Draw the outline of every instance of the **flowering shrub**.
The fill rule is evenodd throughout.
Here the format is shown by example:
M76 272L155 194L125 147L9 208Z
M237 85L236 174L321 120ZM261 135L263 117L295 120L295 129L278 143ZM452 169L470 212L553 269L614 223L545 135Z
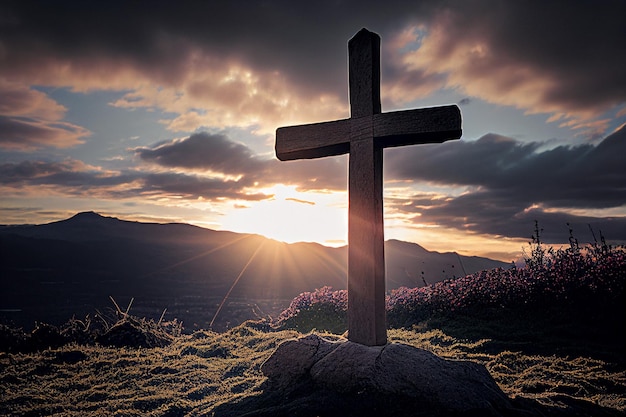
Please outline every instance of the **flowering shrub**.
M522 268L484 270L477 273L419 288L401 288L391 291L386 300L387 318L390 327L407 327L438 315L460 314L467 315L483 315L487 312L505 312L544 311L550 307L567 314L575 311L578 315L605 310L614 312L623 307L625 299L624 292L624 282L626 278L626 253L623 249L597 244L581 249L576 241L566 250L542 251L539 245L534 250L535 259ZM288 309L282 312L276 323L278 327L309 331L313 328L341 333L346 329L347 294L346 290L334 291L328 286L313 292L303 293L294 299Z
M302 332L308 332L313 329L324 330L335 333L343 333L347 328L347 290L333 291L330 286L326 286L311 292L304 292L292 300L289 307L280 314L275 323L276 327L283 328L292 328Z
M626 277L626 253L621 250L612 250L599 257L593 251L579 252L560 250L551 255L547 262L523 268L506 270L498 269L483 271L457 279L439 282L428 287L393 290L387 300L387 312L389 324L395 327L404 327L429 318L434 314L458 312L467 313L476 313L481 311L542 308L549 306L563 308L583 307L587 309L601 309L606 306L624 303L624 281Z

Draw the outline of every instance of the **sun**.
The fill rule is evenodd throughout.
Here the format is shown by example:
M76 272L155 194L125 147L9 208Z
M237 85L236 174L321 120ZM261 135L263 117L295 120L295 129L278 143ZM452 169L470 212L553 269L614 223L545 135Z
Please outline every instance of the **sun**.
M317 191L299 191L296 186L279 184L261 191L264 193L274 195L272 199L240 205L234 204L224 217L222 223L222 229L240 232L260 234L270 238L288 243L301 242L315 242L328 246L341 246L347 244L348 209L347 194L343 192Z

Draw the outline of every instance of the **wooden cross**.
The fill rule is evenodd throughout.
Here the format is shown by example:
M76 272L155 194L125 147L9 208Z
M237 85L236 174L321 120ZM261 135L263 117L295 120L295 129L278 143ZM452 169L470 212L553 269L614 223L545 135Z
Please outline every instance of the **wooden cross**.
M382 148L417 144L438 143L461 137L461 112L455 105L385 113L381 113L380 92L380 36L363 28L348 42L349 56L349 82L351 118L342 120L278 128L276 132L276 156L281 160L309 159L349 153L348 308L348 337L351 341L370 346L385 345L387 341L385 310L385 266L384 261Z

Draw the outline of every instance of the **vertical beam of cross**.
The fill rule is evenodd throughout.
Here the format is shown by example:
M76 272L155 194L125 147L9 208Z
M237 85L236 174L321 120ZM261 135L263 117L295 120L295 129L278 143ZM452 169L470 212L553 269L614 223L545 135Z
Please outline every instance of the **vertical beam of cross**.
M349 41L349 75L351 122L350 131L349 183L348 272L348 327L350 340L369 345L382 345L386 343L384 238L383 215L383 184L382 167L383 161L382 148L374 144L373 115L381 113L380 90L380 38L377 34L362 30Z
M385 344L387 340L385 314L385 273L384 250L382 157L383 148L428 143L439 143L461 137L461 116L457 105L385 113L381 113L380 90L380 36L363 28L349 42L349 78L351 119L278 128L276 132L276 155L281 160L289 160L324 157L349 153L349 237L348 284L348 336L351 341L370 346Z

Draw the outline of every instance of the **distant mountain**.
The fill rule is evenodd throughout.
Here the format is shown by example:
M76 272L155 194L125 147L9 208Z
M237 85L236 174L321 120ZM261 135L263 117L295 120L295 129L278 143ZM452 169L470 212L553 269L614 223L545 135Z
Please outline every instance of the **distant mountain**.
M81 316L112 305L107 297L112 296L123 306L135 297L132 309L134 314L158 317L166 306L170 317L179 317L189 326L207 327L218 306L233 284L237 282L217 322L219 327L249 318L256 314L276 314L297 294L327 285L339 290L346 287L347 247L331 248L313 243L286 244L257 235L212 230L181 223L162 224L125 221L85 211L65 220L39 225L18 225L0 226L0 319L9 319L28 328L34 320L56 322L65 320L73 314ZM455 253L430 252L416 244L391 240L386 242L387 288L413 287L496 267L508 267L505 263L484 258L459 256Z

